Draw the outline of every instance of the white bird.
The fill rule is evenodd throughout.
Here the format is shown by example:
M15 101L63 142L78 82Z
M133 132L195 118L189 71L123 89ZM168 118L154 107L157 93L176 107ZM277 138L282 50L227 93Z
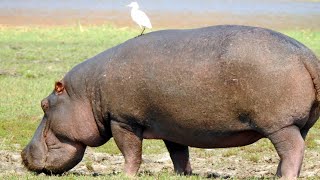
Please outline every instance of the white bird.
M143 29L140 35L138 36L142 35L146 27L150 29L152 28L151 22L150 21L148 17L143 11L139 10L139 6L137 2L132 2L128 5L126 6L131 7L132 7L131 12L131 16L134 22L135 22L139 25L142 30L143 27Z

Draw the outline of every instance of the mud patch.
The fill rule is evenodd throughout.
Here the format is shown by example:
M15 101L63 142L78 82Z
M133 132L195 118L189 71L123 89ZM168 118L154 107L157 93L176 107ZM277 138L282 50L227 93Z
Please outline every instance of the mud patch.
M252 177L257 178L273 178L278 164L278 156L274 153L261 153L258 160L244 158L244 152L226 157L224 156L229 149L199 150L195 150L191 149L191 163L195 174L205 178L207 177L212 178L235 178L244 179ZM111 176L119 173L122 171L124 159L123 159L122 155L114 155L94 152L92 148L88 148L86 152L83 160L67 174L73 174L93 176ZM143 162L140 169L140 173L147 174L151 176L163 172L173 172L173 167L168 153L161 154L143 155ZM28 173L21 163L20 152L5 151L0 151L0 176L9 174L22 175ZM320 153L315 150L306 150L305 157L301 175L300 174L301 179L318 178L320 177ZM202 153L214 153L214 155L203 157Z

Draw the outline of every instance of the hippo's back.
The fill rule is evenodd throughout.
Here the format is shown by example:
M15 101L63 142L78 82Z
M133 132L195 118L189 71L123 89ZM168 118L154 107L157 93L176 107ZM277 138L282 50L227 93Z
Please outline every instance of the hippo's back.
M230 25L226 25L224 26L215 26L196 29L184 30L166 30L153 32L130 40L124 43L119 46L123 61L131 61L133 56L143 56L148 60L150 55L152 60L156 56L184 57L182 58L177 58L174 62L181 60L189 60L198 61L202 59L210 59L233 58L229 55L234 55L243 56L249 53L251 57L256 53L273 54L276 56L283 54L296 52L301 53L301 50L309 51L304 45L289 37L280 33L267 29L255 27ZM250 49L250 53L246 51Z

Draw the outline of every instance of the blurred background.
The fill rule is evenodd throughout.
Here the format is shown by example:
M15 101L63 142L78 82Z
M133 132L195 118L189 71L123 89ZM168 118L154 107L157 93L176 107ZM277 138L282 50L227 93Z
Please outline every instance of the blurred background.
M286 29L299 28L320 29L320 2L317 0L204 0L200 1L192 0L140 0L138 2L142 10L146 12L155 28L183 28L205 26L221 24L242 24L267 27L277 29ZM62 25L71 25L79 23L83 25L92 25L111 24L123 27L134 25L130 17L130 8L126 6L131 1L107 0L6 0L0 0L0 24L12 26L21 25L39 25L43 26Z

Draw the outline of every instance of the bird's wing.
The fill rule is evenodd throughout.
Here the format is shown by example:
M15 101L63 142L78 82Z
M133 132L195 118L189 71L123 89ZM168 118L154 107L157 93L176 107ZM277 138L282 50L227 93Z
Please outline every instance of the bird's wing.
M138 24L148 28L152 28L151 22L150 21L146 14L143 11L137 10L133 12L132 13L131 15L133 20Z

